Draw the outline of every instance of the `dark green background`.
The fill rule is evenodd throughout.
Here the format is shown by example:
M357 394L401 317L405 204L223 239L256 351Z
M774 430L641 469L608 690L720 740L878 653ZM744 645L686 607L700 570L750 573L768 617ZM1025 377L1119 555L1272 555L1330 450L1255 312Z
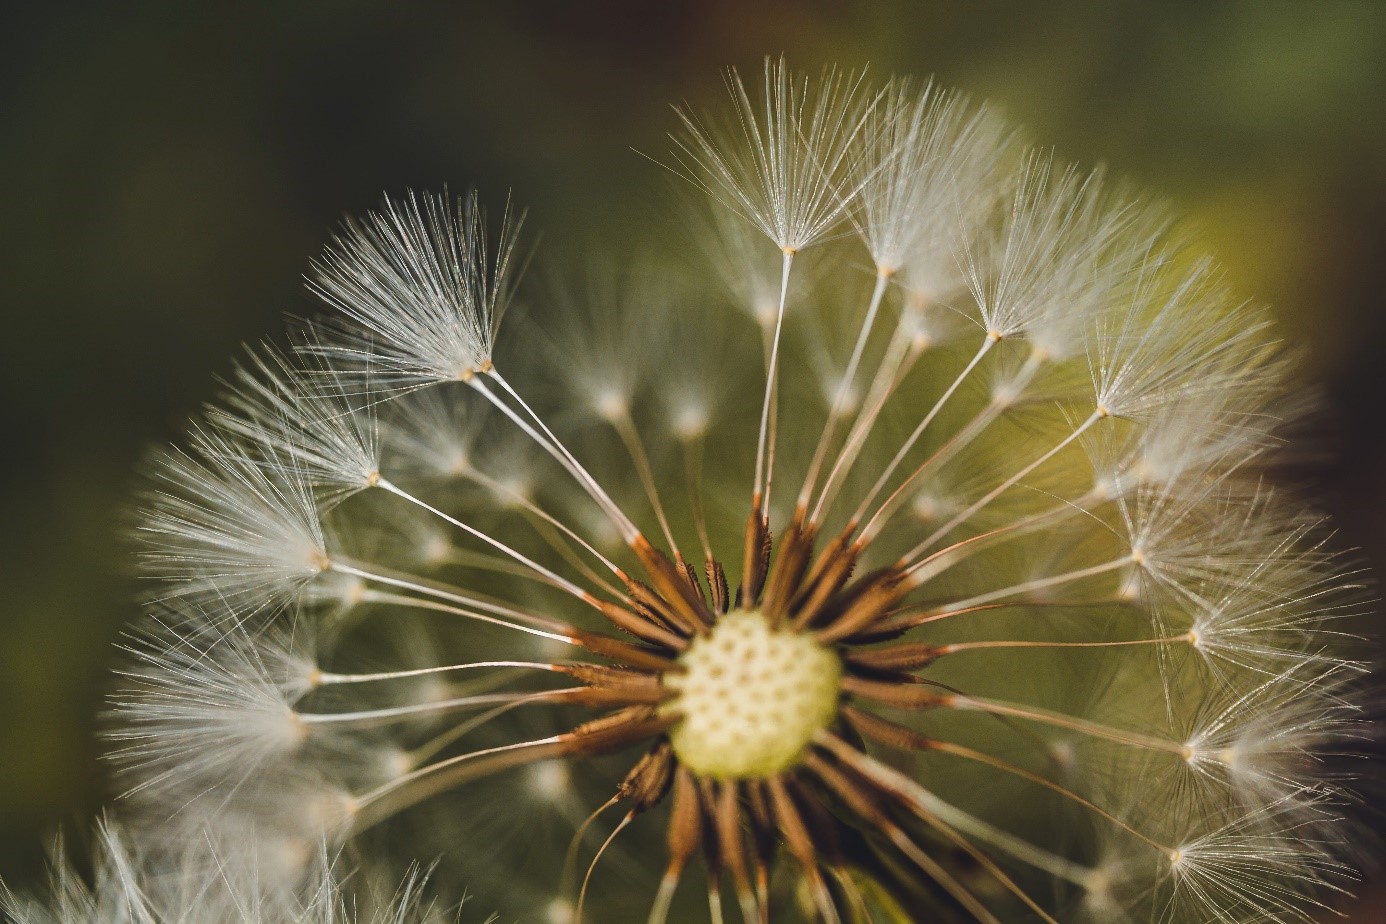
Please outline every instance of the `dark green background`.
M1037 139L1085 162L1103 161L1196 217L1242 293L1276 305L1286 339L1306 352L1306 378L1328 389L1315 443L1325 451L1297 471L1338 518L1341 542L1386 565L1386 305L1386 2L1372 1L1134 3L1093 2L521 2L496 5L343 1L330 3L33 4L0 23L0 674L0 874L21 880L34 871L44 831L93 811L105 793L92 732L118 627L133 613L121 508L143 447L167 439L206 396L240 342L279 333L281 314L311 310L299 276L341 213L370 207L384 190L476 183L496 197L511 187L549 239L631 236L664 176L630 148L661 155L672 101L717 99L722 65L758 68L762 54L783 52L804 69L828 62L927 76L996 100Z

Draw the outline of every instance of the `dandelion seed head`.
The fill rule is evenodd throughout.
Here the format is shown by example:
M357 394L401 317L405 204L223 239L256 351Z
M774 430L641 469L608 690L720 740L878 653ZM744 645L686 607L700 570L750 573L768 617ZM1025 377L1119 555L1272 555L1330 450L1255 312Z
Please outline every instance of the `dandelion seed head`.
M212 425L250 443L266 467L285 469L288 476L309 481L319 491L335 498L374 486L380 471L380 446L370 388L346 382L330 368L299 370L275 348L267 347L260 352L252 352L234 375L235 386L227 393L223 406L212 405L207 416Z
M571 792L571 775L567 766L557 760L533 765L528 771L529 785L532 791L540 798L555 801L568 796Z
M1005 127L983 108L974 106L964 97L929 84L921 90L903 79L889 86L868 113L855 141L862 150L852 163L860 187L854 202L853 222L866 245L878 272L891 277L901 273L911 291L934 300L954 293L963 283L958 267L960 248L973 241L994 205L1000 173L1010 145Z
M194 788L211 780L223 781L230 775L244 777L297 751L310 734L293 709L293 703L313 686L317 671L311 660L273 631L256 639L243 632L215 628L228 620L220 615L179 614L130 639L127 648L135 663L123 672L128 685L112 702L124 723L110 734L117 746L113 758L144 776L135 788ZM167 627L169 623L195 624L194 619L212 626L193 636Z
M710 422L710 410L703 404L695 400L685 403L670 415L671 427L672 431L680 440L691 441L699 438L707 432Z
M340 322L314 327L302 345L303 351L348 365L368 364L383 384L403 386L468 378L489 367L497 327L511 297L515 237L524 218L513 219L508 209L502 217L497 243L488 240L487 217L474 191L458 198L446 193L434 196L410 195L400 200L386 199L381 209L360 221L349 220L313 268L312 288L340 313Z
M142 545L144 573L159 582L161 599L235 602L234 613L244 615L294 597L327 569L327 536L308 478L290 463L268 467L221 434L200 427L191 434L189 450L166 453L156 462L151 486L147 492L146 514L137 535Z
M547 906L544 919L547 924L572 924L576 920L575 909L570 901L562 899L554 899Z
M305 842L283 851L249 848L208 831L192 845L160 843L147 837L147 831L108 818L99 822L91 858L71 857L60 839L53 849L47 892L16 893L0 882L0 909L14 924L193 924L233 920L254 924L429 924L440 921L441 909L424 898L423 888L427 878L414 868L402 882L377 891L364 883L368 871L347 869L347 863L320 843ZM90 880L80 870L92 868ZM295 872L283 879L286 868Z
M816 84L791 71L783 61L766 61L760 94L755 99L735 70L727 72L727 85L735 110L735 119L709 122L680 110L685 132L674 136L676 162L687 177L759 229L786 254L794 254L818 240L840 220L851 197L848 172L851 147L861 128L862 117L876 102L861 92L862 76L828 69Z
M315 267L315 285L334 311L300 331L294 353L254 350L185 441L160 461L141 525L149 574L168 608L132 653L112 732L130 787L186 831L214 828L261 845L386 843L445 854L446 885L474 887L508 915L527 920L716 920L724 898L752 922L796 914L827 921L944 906L961 920L1303 921L1351 881L1352 781L1336 767L1357 737L1360 670L1337 623L1358 609L1360 578L1330 546L1321 520L1270 478L1300 404L1286 399L1288 365L1259 308L1242 301L1166 215L1106 176L1026 147L988 108L936 87L830 72L814 83L773 60L755 88L732 76L726 117L683 115L675 166L708 200L690 207L698 245L602 264L586 256L576 282L556 270L496 351L500 318L517 282L513 228L490 235L476 197L405 195L344 229Z
M415 390L383 405L379 423L382 452L386 453L383 464L393 477L406 481L431 480L444 482L467 476L473 467L476 447L486 421L484 414L476 413L473 407L450 396L447 387Z

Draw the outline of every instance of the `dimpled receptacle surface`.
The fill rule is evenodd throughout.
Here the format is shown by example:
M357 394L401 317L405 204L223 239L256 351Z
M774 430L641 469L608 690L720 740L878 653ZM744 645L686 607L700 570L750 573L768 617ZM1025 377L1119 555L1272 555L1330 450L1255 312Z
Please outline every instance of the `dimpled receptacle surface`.
M841 672L839 656L805 634L774 627L756 610L733 610L719 619L708 635L696 638L679 659L685 671L667 675L665 685L679 694L661 708L684 716L669 736L678 759L696 774L720 779L769 777L796 765L813 736L828 725L837 710Z

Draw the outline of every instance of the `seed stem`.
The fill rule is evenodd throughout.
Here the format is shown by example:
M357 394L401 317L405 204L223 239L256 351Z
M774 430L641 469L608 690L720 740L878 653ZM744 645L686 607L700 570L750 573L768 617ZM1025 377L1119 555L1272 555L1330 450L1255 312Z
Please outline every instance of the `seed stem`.
M1106 416L1100 411L1094 411L1089 417L1056 445L1003 481L981 498L943 525L904 556L905 560L911 560L925 552L944 536L982 510L1003 493L1069 446L1095 424Z
M369 725L382 724L432 713L447 712L497 704L516 704L526 702L538 702L547 699L563 699L562 695L581 686L556 690L522 693L483 694L438 701L377 709L337 713L296 713L296 719L307 725L321 725L344 724Z
M566 537L575 542L620 578L624 572L571 527L543 509L536 503L503 483L473 469L467 476L489 490L502 495L525 510L561 531Z
M856 522L863 521L872 504L908 453L959 388L997 342L998 338L988 336L973 357L926 414L908 438L903 442L893 458L884 468L873 486L863 499L851 519Z
M977 840L1002 850L1031 867L1084 888L1093 880L1094 871L1009 833L952 805L886 765L858 751L837 737L824 732L815 742L851 764L870 779L889 784L897 797L907 797L946 823Z
M372 673L348 674L319 672L314 675L314 686L374 682L410 678L471 669L498 669L511 668L553 671L557 668L554 663L498 660L464 663L414 669Z
M332 560L332 571L419 593L437 599L429 600L408 595L366 590L360 599L372 602L393 604L450 613L478 621L513 629L547 639L571 644L575 642L574 629L562 623L467 596L408 580L357 568L340 560ZM518 620L513 622L463 608L473 606ZM535 625L547 626L551 631L535 628Z
M901 507L909 488L915 484L926 471L944 464L969 445L997 419L1009 407L1009 403L994 398L979 411L970 422L959 430L898 485L872 516L863 529L863 536L869 539L875 536ZM1043 361L1040 354L1036 352L1031 355L1025 364L1012 380L1011 387L1019 391L1026 386L1038 371Z
M794 250L786 248L783 253L780 291L766 371L766 383L760 419L753 487L753 495L764 498L768 495L773 463L773 446L769 445L769 436L771 408L775 398L778 375L779 351L787 297L787 292L794 255ZM771 456L767 461L767 450Z
M950 603L950 610L957 612L974 609L980 605L1084 579L1123 568L1137 565L1139 559L1134 555L1129 554L1105 563L1019 583Z
M504 402L484 383L481 376L474 376L468 380L470 384L567 470L606 514L627 542L640 532L598 483L500 374L498 370L492 368L486 374L510 396L542 431L542 435L529 423L522 419L514 409Z
M378 787L356 801L352 818L353 830L358 833L409 807L457 785L511 767L560 755L566 749L565 736L556 735L467 753L413 771Z
M671 554L677 554L678 548L661 500L656 483L643 442L627 408L623 406L619 414L612 418L610 422L622 441L630 455L640 481L650 502Z
M835 392L823 433L817 445L796 504L797 508L807 508L828 448L834 437L839 418L843 410L869 337L891 275L883 269L878 269L874 286L863 322L847 366Z
M859 411L852 428L819 494L809 521L818 523L834 501L845 476L855 463L864 444L889 401L928 345L914 340L902 325L898 326L868 392L863 411Z
M467 524L403 490L386 479L382 478L376 483L379 487L417 506L433 515L490 545L502 553L529 568L553 586L581 599L588 597L589 593L579 586L477 528Z
M1064 649L1107 648L1192 644L1196 637L1191 631L1177 635L1154 638L1120 641L1098 642L998 641L986 641L946 644L935 649L935 655L940 656L967 651L994 649L1018 649L1031 648Z
M997 715L1024 719L1080 733L1089 737L1105 740L1135 748L1172 754L1181 758L1188 757L1188 745L1166 739L1120 729L1100 723L1035 707L1018 705L990 699L954 694L941 696L938 705L959 710L975 710Z

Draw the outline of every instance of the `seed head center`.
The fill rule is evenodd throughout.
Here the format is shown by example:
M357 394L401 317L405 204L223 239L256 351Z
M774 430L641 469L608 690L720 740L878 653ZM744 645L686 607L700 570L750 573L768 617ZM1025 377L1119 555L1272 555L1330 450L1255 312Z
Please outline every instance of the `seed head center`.
M803 633L773 627L758 610L734 610L721 617L706 636L696 638L679 658L684 672L666 674L665 685L679 694L661 708L684 717L669 735L677 758L696 774L720 779L761 778L777 774L796 765L815 733L827 727L836 712L842 667L838 656Z

